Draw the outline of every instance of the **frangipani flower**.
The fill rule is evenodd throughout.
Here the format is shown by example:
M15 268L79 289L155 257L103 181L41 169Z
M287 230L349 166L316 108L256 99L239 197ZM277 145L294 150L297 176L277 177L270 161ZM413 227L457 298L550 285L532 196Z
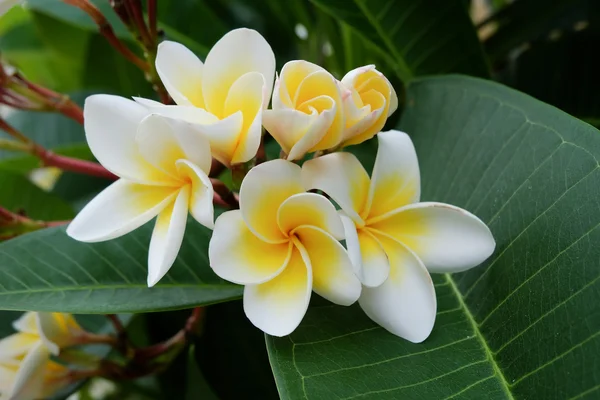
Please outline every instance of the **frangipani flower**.
M368 316L389 331L412 342L420 342L426 339L432 330L436 313L436 296L429 272L457 272L471 268L481 263L494 252L495 242L488 227L476 217L463 209L442 203L420 203L420 176L416 154L410 138L404 133L397 131L379 133L379 148L371 179L356 157L349 153L334 153L305 162L302 170L305 187L323 190L343 209L347 246L358 276L364 285L359 303Z
M287 155L287 160L295 160L300 159L307 153L331 148L336 146L341 142L344 125L344 119L341 92L334 77L322 67L306 61L291 61L284 65L281 74L276 81L273 94L272 109L264 111L263 122L264 127L276 140Z
M376 135L383 127L388 117L397 109L398 101L394 88L383 74L376 70L374 65L367 65L348 72L342 79L340 83L344 105L345 125L342 141L344 146L362 143Z
M68 369L60 364L51 360L50 356L59 354L61 348L77 344L79 335L84 331L70 314L52 313L39 313L29 312L13 323L17 333L0 340L0 400L28 400L48 397L68 382Z
M262 112L268 105L273 85L275 70L275 59L272 49L263 37L256 31L247 29L236 29L223 36L208 53L204 65L187 47L175 42L166 41L159 44L156 62L156 69L165 87L178 106L165 106L155 102L143 99L135 99L147 106L154 112L195 123L210 142L214 157L227 166L251 160L256 154L260 144L262 132Z
M110 171L121 178L104 190L82 209L68 227L67 232L74 239L85 242L96 242L108 240L127 234L158 215L150 243L148 285L153 286L166 274L175 260L183 239L188 212L202 225L213 228L213 189L208 175L211 164L211 153L208 141L188 123L150 114L145 107L133 101L116 96L104 95L93 95L86 100L84 114L86 137L91 150L100 163Z
M227 211L217 218L209 249L210 266L222 278L232 282L244 285L244 311L254 325L271 335L282 336L289 334L297 327L307 310L312 290L336 304L349 305L356 301L360 294L361 286L353 271L351 262L345 248L337 241L344 237L344 229L340 218L332 204L324 196L305 192L301 180L301 170L299 166L285 160L274 160L259 165L251 170L243 180L239 194L240 210Z

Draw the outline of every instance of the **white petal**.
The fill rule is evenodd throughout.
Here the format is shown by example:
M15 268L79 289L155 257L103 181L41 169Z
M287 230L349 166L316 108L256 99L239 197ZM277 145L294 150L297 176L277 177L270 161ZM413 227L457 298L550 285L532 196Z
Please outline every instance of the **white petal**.
M31 312L26 312L20 316L17 320L13 321L12 325L15 330L19 332L28 333L36 335L40 334L39 333L36 312Z
M156 167L177 178L178 174L176 160L187 159L207 173L209 173L212 159L209 142L203 134L199 132L194 124L158 115L152 114L142 120L138 128L136 139L140 151L144 157Z
M23 356L31 350L40 340L39 336L27 333L17 333L3 338L0 342L0 365L7 360L19 358Z
M300 193L291 196L283 202L279 208L277 216L277 222L281 231L291 235L296 228L304 226L312 226L323 230L337 239L344 240L344 228L340 217L332 203L328 199L321 195L313 193Z
M361 215L365 207L368 195L369 181L368 175L361 164L355 156L349 153L334 153L304 162L302 169L302 180L307 190L313 189L317 189L321 190L331 197L342 209L348 216L358 223L362 223Z
M340 217L343 224L345 240L347 251L352 264L355 275L362 281L362 260L359 240L358 239L358 233L354 221L341 211L339 211Z
M212 184L207 174L194 164L187 160L178 160L176 164L180 175L187 177L191 183L189 205L189 209L190 213L195 220L204 226L210 229L214 228L214 211L213 200L214 192Z
M442 203L430 203L426 202L407 206L396 211L383 220L372 225L372 227L386 233L404 244L417 254L429 271L434 272L457 272L466 270L478 265L488 258L493 252L495 248L495 241L488 227L478 218L472 214L460 208Z
M138 125L149 113L145 107L131 100L117 96L109 95L92 95L86 99L84 109L84 124L87 141L92 153L105 168L119 176L140 183L148 183L159 184L163 180L168 178L165 174L155 168L142 157L138 149L135 139Z
M362 283L368 287L377 287L384 283L389 276L390 272L390 265L389 260L385 252L377 238L366 229L359 231L358 235L361 257L361 274L359 277Z
M259 72L264 76L265 84L263 91L264 97L263 109L267 107L272 91L275 72L275 59L272 49L266 41L257 31L242 28L233 30L222 37L210 51L206 58L204 67L202 87L207 110L217 115L221 115L224 107L227 91L239 77L249 72Z
M301 180L301 168L293 163L279 159L263 163L251 169L242 182L239 194L241 212L250 230L257 236L265 241L273 243L288 241L288 239L279 228L277 221L278 211L282 203L292 195L305 192Z
M310 261L304 249L295 246L288 264L284 270L274 278L265 283L245 286L243 302L246 315L254 325L269 335L281 337L292 333L300 323L307 310L312 290L312 277Z
M177 256L181 246L185 232L188 210L188 204L190 196L190 185L183 186L177 196L176 200L166 207L157 217L150 243L148 258L148 277L147 282L149 287L154 286L169 270L173 264Z
M160 77L162 82L172 98L179 105L195 105L193 106L204 108L204 102L202 92L202 85L203 65L199 58L185 46L179 43L170 41L164 41L159 44L155 63L157 72Z
M382 285L375 288L364 287L359 302L360 306L371 319L393 334L415 343L419 343L425 340L431 332L435 321L437 305L434 287L428 272L420 261L415 255L400 244L389 239L378 237L382 244L389 258L391 267L390 276Z
M370 185L368 205L369 209L369 218L375 218L397 209L408 204L418 202L420 197L420 178L419 167L416 152L409 136L403 132L392 130L379 133L378 137L379 145Z
M21 363L8 398L12 400L24 400L37 399L42 392L44 381L44 370L49 360L50 352L41 340L24 358Z
M138 97L132 97L137 103L142 105L147 108L150 113L157 114L170 118L196 124L213 124L219 121L217 117L205 110L194 106L170 105L165 105L156 101Z
M67 234L78 241L89 242L97 242L112 239L126 234L141 226L154 217L173 201L178 192L178 188L159 186L148 186L130 182L121 178L109 186L99 194L83 208L67 228Z
M357 301L361 292L361 283L354 273L352 263L344 247L333 237L323 230L312 226L304 226L297 229L295 233L307 253L311 263L313 278L313 290L322 297L336 304L348 306Z
M232 164L247 162L255 156L259 148L262 134L262 115L264 99L263 89L265 85L265 79L263 75L257 72L250 72L241 76L232 84L226 99L224 107L224 115L232 115L241 111L243 118L243 123L241 129L238 134L236 148L231 160Z
M292 253L292 243L271 244L263 241L254 235L248 228L242 217L241 211L233 210L221 214L217 219L209 245L209 254L210 264L217 275L226 280L240 284L259 284L272 279L282 271L288 263Z

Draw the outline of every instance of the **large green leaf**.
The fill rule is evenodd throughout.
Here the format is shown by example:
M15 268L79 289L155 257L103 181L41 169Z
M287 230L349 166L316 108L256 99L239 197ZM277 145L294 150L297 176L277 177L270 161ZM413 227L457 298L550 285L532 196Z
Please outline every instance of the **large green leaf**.
M413 136L421 164L423 199L441 201L461 206L475 213L489 225L497 241L497 251L485 265L460 274L434 276L438 302L438 317L432 335L422 344L413 344L393 336L371 322L358 307L328 306L310 309L301 326L287 338L267 338L272 363L282 399L337 399L458 398L471 399L538 399L597 398L600 393L598 358L600 351L600 251L596 243L600 240L600 132L550 106L495 83L457 76L419 80L408 86L406 110L399 127Z
M68 237L62 227L48 229L31 233L0 244L0 309L13 310L55 311L81 313L141 312L185 308L239 298L241 287L223 281L214 274L208 265L207 246L211 232L191 220L187 227L185 239L176 262L167 276L153 288L146 288L147 264L147 254L152 224L148 224L128 235L108 242L93 244L79 243Z
M310 0L326 11L351 26L376 46L389 62L389 67L394 69L400 79L406 81L415 76L456 72L479 76L488 76L486 63L474 29L464 6L461 0Z

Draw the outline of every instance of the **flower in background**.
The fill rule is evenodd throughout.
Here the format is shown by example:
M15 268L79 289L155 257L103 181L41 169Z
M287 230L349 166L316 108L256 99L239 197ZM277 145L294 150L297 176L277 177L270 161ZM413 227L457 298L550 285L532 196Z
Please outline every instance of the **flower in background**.
M69 382L68 375L68 368L50 359L50 355L59 355L61 349L79 343L83 330L70 314L54 313L42 313L28 312L12 324L18 332L0 340L0 399L21 400L28 400L40 398L47 398Z
M264 127L276 140L280 145L288 160L299 160L307 153L331 148L336 146L341 142L344 125L344 119L342 101L340 90L334 77L323 68L307 61L289 61L282 69L280 77L276 80L272 103L272 109L264 112L263 123Z
M398 108L398 99L395 91L387 78L372 65L367 65L348 72L341 80L340 84L343 99L345 122L345 127L342 140L342 146L357 144L361 143L371 138L381 131L387 119Z
M208 175L211 164L211 152L209 143L203 135L195 130L191 124L156 115L149 115L145 107L133 101L116 96L104 95L95 95L87 98L84 109L86 137L92 153L105 168L121 178L104 190L82 209L68 227L67 232L74 239L85 242L96 242L108 240L127 234L157 216L150 244L148 259L148 285L153 286L167 273L175 260L182 243L188 212L200 223L211 229L213 225L213 189Z
M271 47L258 32L248 29L237 29L231 31L221 38L209 52L204 64L186 47L176 42L166 41L159 44L156 62L156 69L165 87L178 106L166 106L150 100L136 98L137 101L145 105L154 112L196 124L198 128L209 139L214 157L227 166L249 161L256 155L261 140L263 111L268 106L275 74L275 58Z
M333 205L323 196L305 192L301 180L301 170L299 166L284 160L273 160L252 168L243 181L240 192L240 210L227 211L217 218L214 231L209 246L209 256L211 267L222 278L232 282L244 285L244 311L254 325L271 335L282 336L289 334L298 326L307 310L312 290L336 304L349 305L355 302L360 295L361 285L353 272L351 261L345 249L338 241L344 237L343 224Z
M412 342L420 342L426 339L432 330L436 314L436 300L434 287L428 272L458 272L474 267L489 257L494 251L495 241L488 227L475 216L464 210L447 204L428 202L420 203L420 177L416 152L407 134L397 131L379 133L379 148L371 179L354 154L346 153L334 153L305 162L302 171L305 187L323 190L343 209L346 243L357 275L364 285L359 303L368 316L389 331Z

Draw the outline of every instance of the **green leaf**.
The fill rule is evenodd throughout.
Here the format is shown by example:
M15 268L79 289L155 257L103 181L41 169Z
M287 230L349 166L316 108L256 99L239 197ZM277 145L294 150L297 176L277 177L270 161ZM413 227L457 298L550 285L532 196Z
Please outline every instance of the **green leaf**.
M0 205L9 210L17 213L22 212L29 217L33 219L46 220L64 220L73 218L74 214L73 209L65 202L55 195L46 192L36 186L25 177L21 175L10 172L0 171Z
M148 247L153 224L149 223L130 234L120 238L102 243L90 244L77 242L66 235L64 227L52 228L27 234L0 244L0 309L14 310L56 311L78 313L103 313L155 311L186 308L239 298L242 292L239 286L225 282L216 276L209 267L207 256L207 247L211 232L194 221L190 221L187 226L185 238L177 260L169 273L159 284L152 288L146 287Z
M600 231L600 131L530 97L494 83L458 76L417 80L407 88L407 107L399 127L412 135L420 159L423 199L455 204L475 213L489 225L497 241L496 253L484 265L460 274L434 276L438 303L438 317L432 335L422 344L414 344L393 336L370 321L358 307L328 306L310 309L301 326L287 338L267 338L270 357L282 399L350 399L447 398L462 399L543 399L596 398L600 392L600 377L597 362L600 351L600 271L598 267Z
M468 14L460 0L328 0L310 0L330 14L349 25L375 45L401 80L406 81L415 76L456 72L479 76L487 76L488 72L481 48Z

